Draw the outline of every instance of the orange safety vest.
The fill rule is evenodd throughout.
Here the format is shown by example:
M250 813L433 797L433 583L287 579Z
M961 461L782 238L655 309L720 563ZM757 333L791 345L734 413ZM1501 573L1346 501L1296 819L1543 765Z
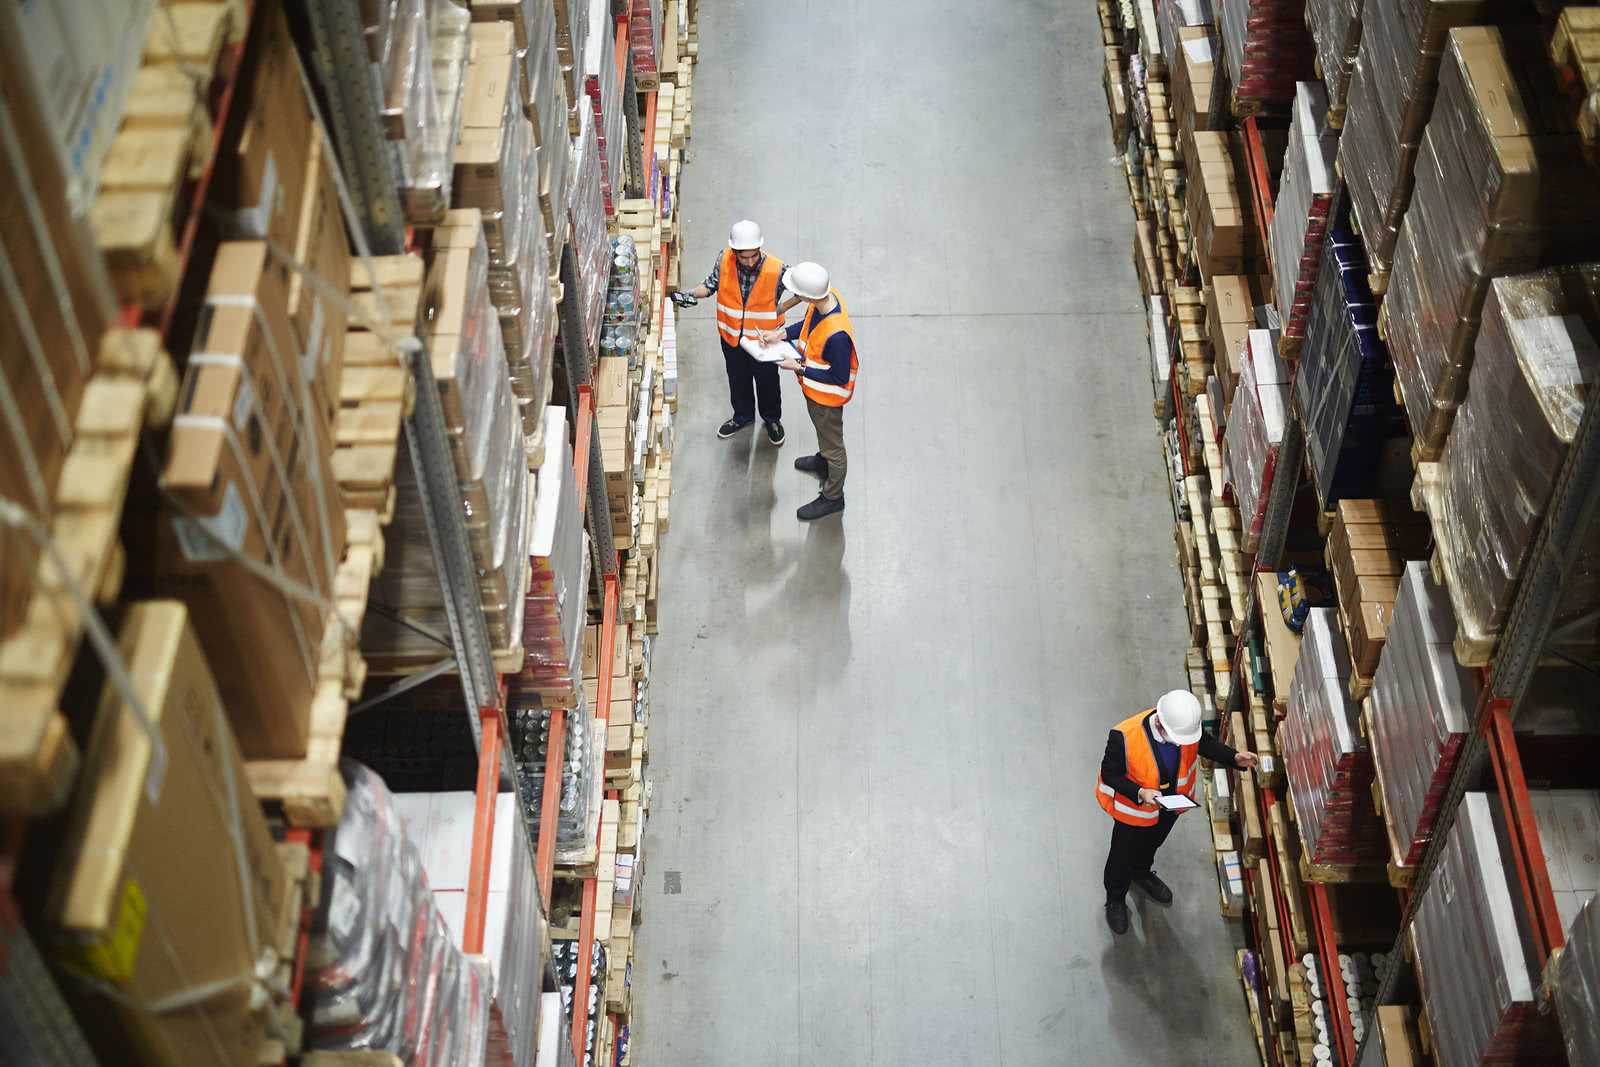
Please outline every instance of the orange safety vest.
M1113 729L1123 734L1128 776L1139 788L1154 788L1168 795L1182 795L1194 800L1198 744L1181 745L1177 782L1163 782L1147 721L1156 709L1150 708L1116 725ZM1097 800L1105 811L1120 822L1137 826L1155 826L1163 809L1154 804L1141 805L1129 800L1101 779L1097 779Z
M837 310L822 317L814 307L808 307L799 336L799 344L808 363L827 366L823 351L828 340L836 333L842 332L851 338L851 367L848 383L844 386L814 380L801 372L799 376L802 389L807 398L825 406L843 406L853 395L858 369L858 363L851 325L847 310L836 289L830 288L830 292L838 304Z
M784 323L777 309L777 291L784 265L782 261L772 256L766 256L747 300L742 296L737 273L736 253L730 248L725 250L719 271L718 288L716 295L718 329L723 339L730 345L738 345L742 336L756 336L759 332L780 329Z

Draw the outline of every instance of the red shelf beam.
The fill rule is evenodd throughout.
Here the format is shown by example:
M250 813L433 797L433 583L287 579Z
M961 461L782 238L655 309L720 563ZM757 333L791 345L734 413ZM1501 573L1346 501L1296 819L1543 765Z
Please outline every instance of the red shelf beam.
M462 945L467 954L481 954L484 936L489 874L492 861L493 825L497 807L502 746L504 742L503 689L499 705L480 709L481 736L469 873Z
M588 384L578 385L579 403L576 419L574 455L576 486L581 517L586 511L587 493L587 481L589 473L589 454L593 434L594 400L593 387Z
M1547 961L1552 951L1564 945L1564 930L1557 911L1549 879L1547 864L1539 839L1520 758L1510 720L1510 701L1496 699L1491 702L1483 726L1493 768L1507 819L1507 831L1528 913L1532 922L1537 959Z

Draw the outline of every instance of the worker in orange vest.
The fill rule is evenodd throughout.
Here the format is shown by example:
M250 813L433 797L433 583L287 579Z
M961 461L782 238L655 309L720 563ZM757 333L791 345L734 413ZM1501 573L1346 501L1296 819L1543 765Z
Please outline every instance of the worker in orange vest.
M847 467L842 410L853 394L858 370L857 355L849 315L836 290L831 287L827 270L814 262L802 262L784 273L783 285L810 306L800 321L782 330L774 330L762 335L763 345L787 340L794 343L800 358L787 358L775 365L797 373L818 440L818 453L795 460L795 469L817 475L823 480L818 498L796 510L800 521L811 521L845 510L843 490Z
M753 422L758 409L770 444L781 445L786 437L781 421L781 391L777 364L757 360L739 346L742 337L758 337L761 333L782 327L786 311L801 301L786 291L783 281L784 262L763 252L764 238L757 222L743 219L732 226L727 249L722 252L707 278L689 294L673 293L674 303L685 308L715 293L717 300L717 322L729 385L732 416L718 428L718 437L727 439Z
M1097 801L1114 820L1110 849L1104 869L1106 922L1118 936L1128 930L1129 916L1125 896L1130 884L1137 885L1160 904L1172 901L1172 890L1153 872L1153 859L1182 811L1197 806L1194 801L1198 760L1202 757L1224 766L1253 771L1259 761L1254 753L1237 751L1201 730L1202 709L1199 700L1188 690L1175 690L1162 695L1157 705L1123 721L1110 730L1096 791Z

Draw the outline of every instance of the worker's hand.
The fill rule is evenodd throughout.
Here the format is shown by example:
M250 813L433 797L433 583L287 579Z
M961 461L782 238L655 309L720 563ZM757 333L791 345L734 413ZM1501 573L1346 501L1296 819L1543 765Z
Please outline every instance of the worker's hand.
M786 339L786 332L781 330L760 331L758 338L762 346L768 346L780 343Z
M798 372L804 371L803 365L799 362L791 358L787 358L778 362L777 366L783 369Z
M1253 770L1257 768L1259 764L1259 757L1254 753L1241 751L1236 754L1235 760L1235 764L1238 769Z
M1138 793L1140 805L1153 805L1157 803L1157 799L1161 794L1159 790L1152 788L1141 788Z

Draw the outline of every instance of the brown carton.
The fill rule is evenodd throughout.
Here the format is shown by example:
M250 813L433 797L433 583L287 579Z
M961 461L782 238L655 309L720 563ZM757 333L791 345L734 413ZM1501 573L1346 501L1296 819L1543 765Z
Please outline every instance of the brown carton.
M296 269L289 276L288 307L293 325L301 376L311 381L317 406L329 440L333 438L338 410L347 310L341 296L349 291L350 280L350 252L332 169L336 164L326 138L319 131L313 135L306 162L305 189L294 245L294 259L303 269ZM326 284L320 286L308 273Z
M265 1035L264 1013L249 1011L251 978L274 939L288 889L284 870L230 734L221 698L183 606L166 600L133 604L121 629L119 644L135 688L165 747L166 765L155 764L149 737L121 692L108 683L98 706L67 828L62 861L52 879L46 904L57 959L64 967L111 987L118 995L99 1002L124 1033L134 1059L151 1063L207 1063L223 1061L252 1064ZM178 1010L152 1012L151 1006L214 986L216 992Z

